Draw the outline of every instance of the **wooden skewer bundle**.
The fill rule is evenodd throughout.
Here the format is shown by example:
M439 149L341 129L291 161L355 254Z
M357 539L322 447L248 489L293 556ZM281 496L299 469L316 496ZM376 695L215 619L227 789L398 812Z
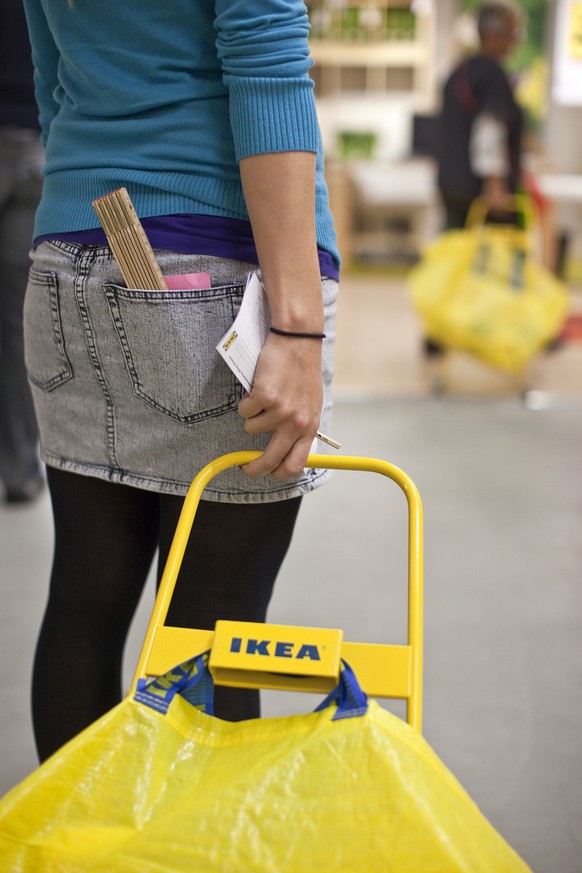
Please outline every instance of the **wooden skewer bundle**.
M131 288L142 289L167 290L167 285L126 188L120 188L93 201L93 205L126 285Z

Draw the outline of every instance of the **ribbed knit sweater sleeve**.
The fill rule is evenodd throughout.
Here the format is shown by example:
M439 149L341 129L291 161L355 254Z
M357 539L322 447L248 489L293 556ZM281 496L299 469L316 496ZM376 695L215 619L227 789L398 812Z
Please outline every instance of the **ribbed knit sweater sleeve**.
M286 151L317 151L319 137L312 81L307 73L311 65L308 44L309 22L304 2L299 0L217 0L215 24L218 56L222 65L224 82L229 91L230 118L237 160L255 154Z

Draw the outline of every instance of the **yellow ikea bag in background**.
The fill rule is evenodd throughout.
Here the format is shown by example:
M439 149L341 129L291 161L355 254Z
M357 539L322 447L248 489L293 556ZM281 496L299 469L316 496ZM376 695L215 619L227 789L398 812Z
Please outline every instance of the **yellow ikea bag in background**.
M346 664L335 690L313 714L229 723L205 713L212 697L205 653L155 680L141 681L136 692L70 742L6 796L0 804L0 868L3 873L226 873L529 873L529 869L501 837L416 730L366 697Z
M422 320L425 333L431 339L449 348L463 350L504 371L515 374L521 373L532 358L558 334L568 314L569 300L566 286L547 270L533 260L529 252L526 231L512 225L475 224L470 212L467 229L446 231L425 249L421 262L410 271L409 280L413 303Z

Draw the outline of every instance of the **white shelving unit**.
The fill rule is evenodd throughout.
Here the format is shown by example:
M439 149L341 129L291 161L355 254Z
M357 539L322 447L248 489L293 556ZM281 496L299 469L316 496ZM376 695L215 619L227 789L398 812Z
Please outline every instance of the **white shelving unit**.
M308 0L312 28L310 47L313 64L312 70L326 155L328 183L342 257L345 264L369 248L389 258L391 248L401 255L418 251L424 240L434 211L434 197L430 166L424 161L410 161L413 113L433 113L438 101L436 74L436 1L424 4L425 13L413 16L410 2L387 0ZM373 140L368 158L364 160L342 147L342 135L369 134ZM383 196L370 198L369 174L375 175ZM411 228L394 244L391 228L395 225ZM404 171L407 181L404 193L396 183ZM397 27L401 18L405 27Z
M414 16L413 34L403 32L401 36L389 36L390 32L387 28L379 29L353 28L338 38L337 30L331 23L327 32L320 27L313 29L310 44L314 65L312 73L316 86L316 96L328 96L347 91L383 92L413 90L420 107L427 112L434 108L436 98L435 63L435 13L431 8L428 12ZM351 0L342 8L361 14L375 10L381 20L393 11L401 10L410 14L410 3L396 3L385 0ZM343 12L334 0L313 0L308 5L311 16L319 20L326 17L332 22Z

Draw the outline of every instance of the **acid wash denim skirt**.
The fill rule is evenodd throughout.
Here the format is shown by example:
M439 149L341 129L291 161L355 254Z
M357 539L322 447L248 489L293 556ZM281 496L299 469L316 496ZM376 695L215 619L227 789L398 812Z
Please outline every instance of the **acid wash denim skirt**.
M24 307L25 357L38 420L43 461L49 466L162 493L183 495L198 471L215 458L227 452L264 449L270 435L248 436L236 408L245 391L215 349L238 313L249 271L257 270L256 265L205 256L155 252L164 275L209 272L212 288L164 291L126 288L109 248L58 242L44 242L31 254L32 262ZM296 479L279 481L270 476L252 480L235 467L218 474L204 490L203 499L227 502L270 502L302 495L324 483L330 471L309 469ZM331 390L337 281L322 279L326 338L323 345L324 406L320 430L331 434ZM326 452L326 446L317 442L317 452Z

